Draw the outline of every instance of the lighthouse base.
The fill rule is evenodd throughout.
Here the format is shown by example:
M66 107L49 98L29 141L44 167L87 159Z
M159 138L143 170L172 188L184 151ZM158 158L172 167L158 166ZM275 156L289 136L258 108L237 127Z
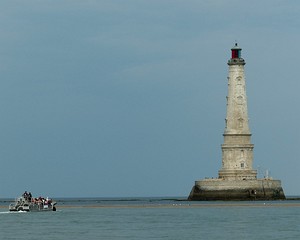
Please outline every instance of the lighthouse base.
M225 200L229 201L256 200L282 200L286 199L282 188L280 180L266 179L244 180L235 180L213 179L203 179L205 180L196 181L194 186L191 191L188 200L197 201L204 201Z

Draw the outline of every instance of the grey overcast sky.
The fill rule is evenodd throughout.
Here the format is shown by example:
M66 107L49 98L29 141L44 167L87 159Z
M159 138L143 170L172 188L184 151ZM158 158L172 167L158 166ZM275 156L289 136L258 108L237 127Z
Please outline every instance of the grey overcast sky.
M254 148L254 168L259 169L259 177L268 169L272 178L281 179L286 195L300 195L300 154L300 107L300 79L299 75L300 53L300 2L281 0L210 0L11 0L0 0L0 138L1 188L0 197L15 197L25 190L40 194L57 197L116 197L161 196L188 196L195 181L206 177L217 177L221 164L221 147L225 123L228 67L227 62L230 57L230 50L236 40L242 48L242 55L245 60L249 116Z

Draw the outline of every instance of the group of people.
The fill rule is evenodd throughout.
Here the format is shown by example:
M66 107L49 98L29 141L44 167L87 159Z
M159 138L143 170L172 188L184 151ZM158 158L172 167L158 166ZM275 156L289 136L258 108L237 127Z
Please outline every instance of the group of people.
M28 193L26 190L22 195L25 199L27 201L39 204L41 203L46 204L44 205L51 204L52 202L52 200L47 198L41 197L41 196L37 198L33 198L31 192Z
M27 193L29 192L25 191L22 196L28 201L31 201L32 197L32 196L31 192Z

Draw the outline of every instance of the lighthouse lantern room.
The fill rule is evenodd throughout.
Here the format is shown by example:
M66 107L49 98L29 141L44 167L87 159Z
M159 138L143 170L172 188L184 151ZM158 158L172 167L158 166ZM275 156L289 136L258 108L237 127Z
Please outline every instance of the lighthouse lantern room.
M237 58L241 58L241 48L239 47L238 46L236 42L235 45L231 50L232 52L232 59Z

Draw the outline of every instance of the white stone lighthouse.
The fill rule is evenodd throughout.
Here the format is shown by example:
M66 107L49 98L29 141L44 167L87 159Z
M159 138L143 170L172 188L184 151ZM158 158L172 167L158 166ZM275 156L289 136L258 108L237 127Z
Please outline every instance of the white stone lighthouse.
M252 169L253 161L253 149L254 145L250 142L251 135L249 127L248 118L246 88L246 84L244 70L245 61L241 56L241 48L236 45L231 49L232 53L232 57L228 62L229 67L228 84L227 107L227 113L225 121L224 142L222 145L222 168L219 172L219 178L226 179L240 180L247 179L256 179L257 173L256 171Z
M229 69L228 80L227 111L225 122L224 141L221 147L222 151L222 168L220 169L218 178L212 179L205 179L196 181L189 196L189 200L267 200L286 199L281 185L281 181L270 178L257 179L257 171L253 169L253 150L254 146L251 142L251 135L249 126L247 104L246 85L244 69L245 62L241 55L241 48L236 44L231 50L231 57L228 62Z

